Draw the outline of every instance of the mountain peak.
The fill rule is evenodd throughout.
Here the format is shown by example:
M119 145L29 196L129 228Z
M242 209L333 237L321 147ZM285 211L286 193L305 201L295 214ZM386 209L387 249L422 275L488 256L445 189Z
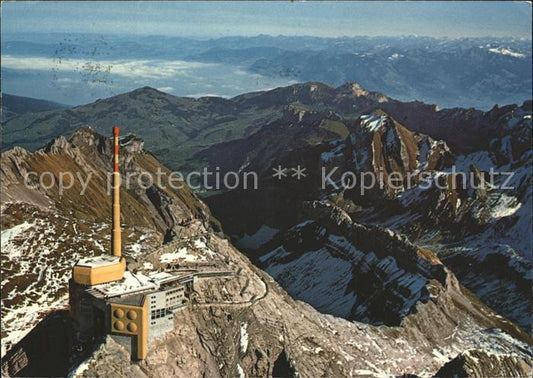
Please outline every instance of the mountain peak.
M372 98L381 103L390 101L388 97L382 93L378 92L370 91L364 88L360 83L356 82L348 82L336 88L338 92L349 94L356 97L367 97Z
M133 91L126 93L126 95L135 96L141 95L154 96L160 96L164 95L167 96L170 94L161 91L155 88L148 86L143 86L145 87L138 88L133 90Z
M155 88L148 86L143 86L145 87L138 88L131 92L150 92L163 93Z

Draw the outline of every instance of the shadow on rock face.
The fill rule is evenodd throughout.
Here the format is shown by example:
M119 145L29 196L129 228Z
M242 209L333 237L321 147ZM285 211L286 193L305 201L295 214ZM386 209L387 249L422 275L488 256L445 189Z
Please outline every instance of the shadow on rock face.
M275 378L290 378L295 377L295 370L291 365L286 355L285 350L283 350L278 357L275 362L273 368L272 376Z
M72 367L79 364L91 351L93 347L83 348L76 343L75 326L67 310L61 310L50 314L35 327L3 357L1 366L2 376L8 377L23 376L39 377L43 376L50 377L67 376Z

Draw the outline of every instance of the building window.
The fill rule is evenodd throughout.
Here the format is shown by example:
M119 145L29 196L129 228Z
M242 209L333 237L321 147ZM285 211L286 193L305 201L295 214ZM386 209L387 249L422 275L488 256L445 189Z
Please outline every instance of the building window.
M157 309L153 311L152 310L152 314L151 318L153 319L156 319L161 318L166 316L166 309Z

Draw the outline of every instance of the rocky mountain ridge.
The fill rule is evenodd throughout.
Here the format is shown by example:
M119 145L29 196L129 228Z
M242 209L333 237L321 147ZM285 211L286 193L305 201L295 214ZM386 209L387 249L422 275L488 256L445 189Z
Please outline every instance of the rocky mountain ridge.
M435 250L467 286L502 314L511 318L527 330L530 326L530 301L523 301L531 284L531 240L530 236L531 218L529 213L531 197L530 181L531 151L529 144L532 129L530 103L519 107L508 107L505 112L495 109L490 117L494 117L493 132L496 136L486 142L487 149L468 153L441 140L417 132L407 123L403 124L382 110L369 113L352 122L322 113L325 118L306 124L293 123L301 127L324 124L328 120L335 122L338 130L347 130L348 134L339 139L320 142L313 146L280 152L271 161L270 167L304 165L310 174L299 184L282 183L266 178L266 187L254 193L235 191L208 198L208 203L237 244L243 246L255 261L263 261L263 267L274 276L274 269L281 275L301 274L297 265L288 270L278 266L269 271L268 264L277 260L264 257L284 244L279 238L307 219L296 216L306 201L320 201L338 206L347 212L355 222L391 228L406 235L419 247ZM303 238L309 249L316 250L321 231L319 224ZM348 178L360 178L369 173L375 177L376 185L366 188L368 182L360 181L353 188L350 181L343 180L344 173L349 173ZM286 288L291 294L305 290L295 287L286 280ZM235 201L246 204L247 212L235 211ZM249 166L255 167L256 162L248 153L245 160ZM326 181L318 172L333 172ZM263 138L256 138L268 145L266 130ZM390 182L393 173L397 182ZM268 209L260 205L269 202ZM272 172L264 169L265 176ZM305 295L313 298L312 291ZM277 140L284 139L277 133ZM237 160L234 165L243 164Z
M167 269L165 255L185 248L180 264L186 266L200 262L229 266L235 271L235 278L199 282L196 298L190 307L175 316L175 330L152 344L147 359L139 363L131 363L122 349L111 340L103 340L83 364L65 365L76 376L106 375L155 377L172 375L239 376L318 376L433 375L450 359L467 350L481 348L506 363L489 371L529 374L532 369L528 359L531 342L529 336L513 324L497 315L461 286L455 277L431 252L422 250L390 231L356 225L341 208L314 203L303 216L315 215L316 220L333 230L354 227L356 237L375 246L365 235L376 235L383 245L378 259L389 264L371 264L373 274L368 275L365 285L382 285L388 277L394 282L404 282L384 301L394 309L394 300L409 297L410 309L398 318L381 317L381 327L367 323L376 318L377 298L368 297L355 315L360 321L351 322L334 316L321 314L309 305L291 298L271 277L256 267L226 240L212 231L207 208L186 188L175 191L134 187L122 192L125 251L130 268L145 271ZM19 333L47 316L48 312L61 306L62 292L75 256L106 252L108 212L102 206L106 201L104 177L110 158L110 140L83 128L70 139L59 138L34 154L19 148L2 153L2 213L2 242L9 253L2 255L3 277L11 281L2 285L11 289L3 292L3 344L8 339L12 341L8 358L3 360L3 369L9 369L12 358L25 354L31 357L32 334ZM20 186L24 171L54 169L59 166L63 169L95 170L98 178L87 189L92 195L76 195L79 185L59 197L57 186L43 191L36 186L22 191ZM136 170L151 172L162 166L151 155L143 150L141 141L134 136L122 139L124 154L120 164L123 174ZM426 275L428 288L424 296L417 283L414 288L405 278L411 271ZM33 275L35 284L27 285L17 279L16 272ZM15 323L16 315L29 314L37 305L43 312ZM401 280L390 268L393 260L404 273ZM49 343L45 323L40 346ZM150 190L159 191L161 200L151 201ZM475 366L482 375L489 366ZM164 240L169 228L176 236ZM302 245L296 237L295 246Z
M56 109L67 108L68 106L54 102L32 98L25 97L7 94L8 93L2 93L1 97L2 109L2 122L4 122L11 118L30 112L39 112Z
M356 83L347 83L337 88L317 82L310 82L261 92L249 93L229 99L214 97L191 98L177 97L146 87L89 104L68 109L21 115L5 122L3 133L3 149L10 148L17 145L32 150L39 148L49 140L60 135L69 135L84 125L90 124L99 132L105 132L110 124L126 125L134 133L145 140L147 146L168 168L188 171L205 165L201 154L221 143L233 142L237 144L272 123L286 122L283 116L291 112L330 112L349 120L354 120L377 109L382 109L403 124L408 124L411 130L429 135L435 139L443 139L453 148L470 152L488 148L491 140L500 137L499 131L505 120L500 118L514 111L520 112L531 109L531 100L521 106L511 105L501 108L495 107L489 112L458 108L441 110L435 105L427 105L420 102L400 102L380 93L366 90ZM300 148L306 146L300 141Z

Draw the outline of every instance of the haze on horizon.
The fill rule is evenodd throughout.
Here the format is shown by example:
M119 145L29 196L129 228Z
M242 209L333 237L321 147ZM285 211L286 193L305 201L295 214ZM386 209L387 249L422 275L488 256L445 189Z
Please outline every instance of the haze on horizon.
M98 2L2 2L2 34L37 33L84 33L179 36L203 38L213 38L225 36L254 36L260 34L275 35L331 37L354 36L399 36L408 35L457 38L466 37L507 37L531 39L531 25L532 9L531 2L483 2L316 2Z
M9 94L44 99L68 105L79 105L147 86L178 96L198 97L207 96L231 97L250 92L270 89L307 81L317 81L336 86L355 80L369 90L381 91L394 98L435 103L442 107L462 106L489 109L496 103L521 102L531 97L531 3L524 2L240 2L50 2L2 2L2 91ZM440 38L402 38L406 36Z

